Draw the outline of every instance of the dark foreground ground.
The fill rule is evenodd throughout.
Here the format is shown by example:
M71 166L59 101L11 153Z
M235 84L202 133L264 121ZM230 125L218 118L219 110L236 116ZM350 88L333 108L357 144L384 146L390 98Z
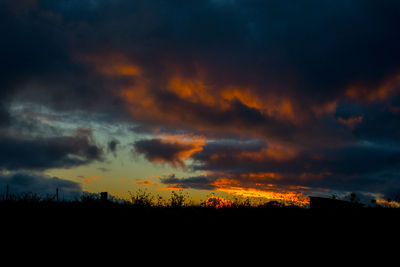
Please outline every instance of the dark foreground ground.
M46 203L24 203L1 201L0 206L0 224L5 233L17 233L52 235L58 236L71 234L102 236L106 237L113 234L156 235L174 235L178 236L197 235L241 234L250 235L278 235L282 233L312 233L330 235L343 232L365 234L373 233L386 234L394 234L400 231L400 209L380 208L337 209L319 210L291 207L256 207L224 208L220 209L200 207L137 207L130 205L107 203L54 202Z
M26 259L32 262L25 252L33 252L37 260L48 259L54 254L58 255L57 262L64 262L70 257L84 258L101 262L106 259L113 261L123 258L136 262L140 258L149 263L159 260L166 262L179 262L190 266L200 261L218 258L223 262L228 259L234 262L239 258L267 261L274 256L284 263L289 259L305 263L312 259L319 259L323 250L325 262L349 255L357 258L359 254L364 258L371 254L366 250L373 250L372 255L377 255L378 250L386 255L391 247L397 250L400 225L400 209L376 208L343 209L329 210L315 210L291 207L260 207L256 208L246 207L217 209L201 207L139 207L110 203L70 203L66 202L34 203L0 202L0 241L2 245L1 255L6 258L13 253L23 251L14 260ZM283 251L287 256L281 256ZM189 254L190 260L185 260ZM246 263L251 266L255 264Z

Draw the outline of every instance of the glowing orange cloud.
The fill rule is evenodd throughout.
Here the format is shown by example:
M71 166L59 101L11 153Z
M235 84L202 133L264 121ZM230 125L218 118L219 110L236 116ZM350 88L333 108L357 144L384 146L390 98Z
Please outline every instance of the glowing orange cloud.
M320 104L315 105L311 107L312 112L318 116L324 115L327 114L333 114L336 110L338 104L338 100L336 98L335 100L331 100L331 101Z
M156 185L158 184L149 180L141 180L139 181L135 181L134 184L141 185Z
M226 110L229 108L232 101L238 100L245 105L258 110L263 114L273 117L285 120L295 121L299 119L295 114L292 102L288 98L278 97L270 94L268 97L261 97L255 93L253 89L228 85L221 90L217 90L212 84L207 84L204 77L198 77L190 79L177 75L172 77L168 86L168 90L174 93L181 98L193 103L201 103L219 110Z
M235 195L244 197L257 198L263 198L273 200L279 200L291 202L296 204L302 206L309 204L309 199L300 192L294 191L280 191L264 190L252 188L236 187L230 187L226 188L219 188L215 190Z
M166 63L166 71L160 76L154 77L132 59L117 52L87 55L79 55L80 59L93 67L96 72L111 78L125 76L129 78L118 88L113 88L112 92L121 99L124 106L134 120L153 125L162 124L171 127L177 127L192 130L208 132L238 134L243 136L260 137L265 137L265 132L261 128L265 125L247 125L247 121L240 118L230 117L223 128L218 122L225 123L221 118L236 108L238 102L268 118L272 118L276 121L280 121L291 124L299 124L309 117L309 112L300 106L295 99L272 92L261 91L249 86L230 84L218 85L211 81L206 69L199 66L194 76L183 75L184 71L181 70L172 63ZM206 118L211 110L216 114L216 120ZM163 94L167 95L171 102L164 100Z
M258 180L273 180L282 178L282 175L278 173L268 172L261 172L259 173L249 173L241 174L240 177L243 178Z
M245 151L240 153L228 155L215 153L210 156L210 161L218 162L219 161L225 161L228 159L232 161L240 163L247 162L257 163L261 164L267 162L282 162L292 160L297 157L300 153L298 149L288 145L280 144L270 142L267 147L259 151ZM270 173L266 173L263 175L267 175ZM272 175L277 175L276 173Z
M390 201L382 199L378 199L376 202L381 205L385 207L392 208L400 208L400 203L395 201Z
M302 119L297 116L295 116L293 104L288 98L280 97L271 94L266 97L261 97L248 88L242 88L228 86L225 90L222 91L221 95L221 99L231 101L236 99L238 100L247 106L259 110L263 114L279 119L295 122L300 119Z
M212 92L213 91L213 87L204 83L201 79L185 79L177 75L171 78L167 87L169 91L174 93L181 98L189 101L193 103L202 103L211 106L217 105L217 100L214 96Z
M400 74L399 74L383 82L380 86L376 87L372 87L361 85L353 85L349 87L346 91L346 96L352 99L365 102L382 101L387 99L395 94L400 92Z
M190 159L192 154L202 150L206 142L205 137L186 134L168 135L170 134L161 134L159 138L154 139L147 141L140 141L137 143L143 143L143 145L137 145L136 150L145 155L145 156L150 162L167 163L171 164L175 167L179 166L181 167L185 167L185 161ZM146 148L146 144L148 141L150 143L154 142L162 149L163 145L165 149L171 152L158 154L157 151L152 151L152 149Z
M363 122L363 116L354 116L356 117L352 117L345 119L344 119L340 117L338 119L339 122L351 128L353 128L358 124L359 124Z
M242 185L239 180L223 177L222 177L215 180L212 184L216 189L216 191L224 192L230 194L244 197L257 198L262 198L266 199L287 201L302 206L309 204L309 199L302 194L299 190L310 189L307 187L301 186L297 186L289 187L288 190L280 190L276 188L274 184L256 183L252 183L256 187L250 187ZM242 178L258 179L266 181L270 179L278 179L282 175L271 173L263 173L255 174L249 173L251 174L241 174Z
M87 184L89 184L94 181L97 180L101 179L101 176L91 176L89 177L84 179L84 182Z
M184 188L177 186L172 185L168 185L167 187L156 189L159 191L180 191L184 189Z
M284 145L285 144L274 143L270 142L267 147L260 151L254 152L243 152L234 156L239 159L248 161L259 162L263 162L266 160L285 161L294 159L299 153L297 149L292 146Z
M185 134L171 135L163 134L161 139L165 142L173 143L176 144L189 145L191 148L180 152L178 156L183 161L189 159L191 155L197 152L202 150L206 143L206 138L202 136L197 136L189 134Z
M115 53L92 54L80 55L80 59L85 61L90 64L99 72L106 75L113 76L137 76L141 74L141 71L139 67L133 63L126 57L122 54L114 52Z

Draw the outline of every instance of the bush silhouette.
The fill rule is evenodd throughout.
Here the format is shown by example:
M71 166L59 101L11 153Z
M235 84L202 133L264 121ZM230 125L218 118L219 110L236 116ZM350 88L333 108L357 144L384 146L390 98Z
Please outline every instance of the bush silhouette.
M131 202L133 206L138 207L150 207L154 206L154 196L149 193L150 192L144 191L139 189L135 194L131 194L133 193L129 192L131 198Z
M171 195L168 201L169 206L174 208L187 206L188 196L189 195L185 194L181 191L178 193L172 190Z

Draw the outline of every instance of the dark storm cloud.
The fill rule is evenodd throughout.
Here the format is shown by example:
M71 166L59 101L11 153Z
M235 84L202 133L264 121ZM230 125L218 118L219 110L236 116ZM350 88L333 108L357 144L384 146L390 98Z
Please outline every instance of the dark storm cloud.
M136 153L141 154L148 160L152 162L166 163L170 163L175 166L185 166L184 161L187 157L187 155L192 150L197 148L197 144L193 143L174 141L164 141L166 140L156 138L156 139L141 140L135 141L133 145Z
M160 92L157 96L157 100L160 110L174 118L173 127L178 127L182 125L194 131L198 128L204 128L208 130L200 130L197 132L212 136L213 132L221 137L225 137L230 134L257 136L268 136L275 137L279 136L283 139L293 139L294 126L286 121L282 121L266 114L262 114L258 109L247 106L237 99L225 103L229 106L225 109L221 109L218 107L211 107L204 103L194 103L183 99L171 93Z
M0 194L5 197L6 193L6 186L8 185L9 192L9 196L19 196L24 193L33 193L39 195L43 197L48 196L55 196L57 188L59 191L59 197L67 200L72 200L80 196L82 192L82 188L79 184L72 181L66 180L61 179L56 177L50 177L42 175L30 173L16 173L8 175L0 175Z
M359 125L355 130L354 133L358 138L368 140L372 142L377 142L390 143L396 146L399 144L400 138L400 128L398 125L400 121L400 112L393 112L387 107L383 107L381 106L374 109L367 110L364 114L363 119L363 123Z
M0 113L1 117L7 118L10 102L17 96L24 101L42 103L55 110L74 110L97 111L107 108L111 112L116 112L111 107L117 103L117 97L111 97L106 88L109 84L98 75L94 74L92 69L83 64L77 57L72 44L74 26L64 22L62 18L64 17L63 10L55 10L53 4L48 1L24 1L17 4L13 1L0 1L0 26L2 37L2 41L0 45L1 60L0 73L0 94L1 98ZM57 8L62 8L68 1L63 1Z
M255 87L262 96L264 90L280 92L292 97L299 97L305 102L311 93L314 100L324 101L337 96L350 83L355 82L376 84L398 71L399 54L397 50L400 40L396 25L400 5L395 1L386 1L383 5L372 1L348 1L312 1L305 3L294 1L275 2L271 1L236 1L222 6L212 1L152 1L148 2L136 1L96 1L83 3L79 1L37 1L37 7L24 14L17 16L6 7L2 8L2 23L6 35L2 50L7 52L4 76L5 84L12 88L29 78L43 78L46 82L59 77L67 82L72 75L80 78L67 83L71 96L82 104L93 104L88 96L100 97L95 92L100 89L92 73L77 62L74 53L79 52L112 50L121 51L139 63L151 77L167 75L162 65L166 60L178 65L184 65L183 74L191 77L195 72L194 62L209 69L209 80L217 85L232 84ZM296 83L295 89L288 83L292 78ZM80 72L88 76L86 80ZM13 1L5 1L3 5Z
M0 57L0 128L9 129L14 122L8 111L13 101L37 102L55 110L92 112L111 114L107 120L115 123L129 119L141 127L134 130L153 134L155 129L170 133L189 132L217 139L192 153L197 147L187 143L167 142L160 139L141 140L134 143L135 150L151 161L183 165L185 159L194 159L194 169L239 175L251 172L276 172L286 175L281 184L303 184L322 187L343 188L359 186L374 191L385 191L376 181L391 179L394 184L398 166L399 131L399 105L400 39L399 24L400 2L392 0L381 2L371 0L309 1L305 2L290 0L280 1L248 0L226 1L160 1L95 1L63 0L23 1L18 4L12 0L0 2ZM43 169L53 167L69 167L88 163L101 157L101 150L82 137L23 138L4 135L0 140L0 166L5 169ZM304 172L321 178L300 179ZM118 144L110 142L107 150L114 152ZM240 138L256 140L246 143ZM322 177L319 173L332 173Z
M329 197L333 194L347 195L351 192L355 192L360 195L364 195L368 200L367 205L371 199L380 194L386 198L397 199L400 193L400 183L398 179L399 169L396 174L381 173L381 174L354 177L334 176L325 177L322 181L317 179L311 179L301 182L300 177L294 175L290 178L289 173L286 179L279 181L269 180L257 180L255 184L254 177L246 179L239 175L233 175L213 174L202 176L196 176L184 178L179 178L174 175L162 178L161 182L166 185L176 188L188 189L209 190L229 191L230 189L243 190L243 192L254 189L268 192L285 191L292 191L301 192L306 195L317 195Z
M373 1L313 1L306 3L287 1L276 3L272 1L237 1L223 4L213 1L145 1L94 1L90 2L72 1L39 1L22 12L10 1L3 2L2 17L5 40L2 44L3 67L1 85L6 93L28 84L35 84L39 93L44 87L50 105L57 108L108 109L120 110L119 99L107 88L120 86L126 83L122 78L110 79L98 75L88 66L82 63L82 55L92 52L116 51L131 59L143 68L145 76L152 80L155 98L159 97L165 106L172 107L175 101L165 96L161 89L165 80L172 73L164 66L168 61L186 77L196 77L197 66L207 69L207 82L221 89L227 84L254 88L254 93L261 97L268 92L302 100L297 104L302 107L319 102L323 103L341 94L349 83L360 83L377 84L398 70L399 54L396 50L400 43L396 23L399 4L392 0L379 5ZM275 124L257 111L239 102L233 102L231 111L219 115L222 121L228 114L237 115L250 124ZM193 112L203 123L202 117L211 118L206 108ZM286 127L277 129L281 133L288 132Z
M89 133L85 132L81 132L74 136L40 137L30 137L3 135L0 138L0 168L7 170L33 169L38 170L53 168L68 168L76 166L88 164L96 160L102 160L103 150L95 144L94 144Z
M171 175L167 177L161 178L161 182L164 184L173 185L176 187L181 188L191 188L203 190L213 190L217 188L211 183L215 180L214 179L210 177L204 176L191 177L186 179L177 178L175 175Z
M117 140L112 140L108 142L107 146L108 152L110 152L114 154L115 155L117 151L118 147L118 145L121 143Z
M227 178L244 187L273 184L286 188L292 185L314 188L322 188L340 191L355 191L381 193L391 195L399 191L400 183L398 176L400 172L400 146L378 145L366 142L356 145L333 149L303 151L297 155L286 159L276 158L274 154L263 152L263 146L253 147L248 145L236 146L223 142L214 144L209 144L191 156L195 160L194 169L211 171L211 174L201 178L195 177L184 179L163 179L164 183L171 184L185 188L190 187L198 189L205 187L214 186L218 178Z
M355 175L373 173L400 166L399 158L400 154L400 147L390 145L379 145L372 143L366 142L348 146L334 148L313 150L302 150L301 152L291 155L286 155L284 151L275 150L270 150L268 145L263 146L259 144L254 147L255 143L241 146L238 140L236 145L232 145L224 142L209 143L200 151L193 154L192 158L198 163L194 165L194 169L205 170L209 170L217 172L228 172L247 173L251 172L304 173L319 173L328 172L339 175ZM281 157L278 153L282 153Z

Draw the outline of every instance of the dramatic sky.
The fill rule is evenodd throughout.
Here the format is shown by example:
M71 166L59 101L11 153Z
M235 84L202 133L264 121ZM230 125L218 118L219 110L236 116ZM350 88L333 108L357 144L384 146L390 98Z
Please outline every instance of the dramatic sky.
M127 197L128 192L146 188L156 194L169 194L170 190L185 189L196 200L212 193L239 196L250 196L301 201L308 195L343 195L353 192L376 198L390 198L400 193L400 2L393 0L311 0L307 1L287 0L151 0L147 1L103 0L0 0L0 194L9 183L11 192L53 193L59 187L65 196L85 191L92 192L107 191L116 196Z

